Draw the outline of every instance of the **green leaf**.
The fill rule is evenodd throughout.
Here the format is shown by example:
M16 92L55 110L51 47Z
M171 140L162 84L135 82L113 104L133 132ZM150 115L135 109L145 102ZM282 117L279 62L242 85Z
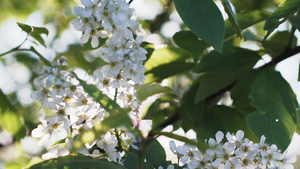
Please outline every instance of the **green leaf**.
M143 42L141 43L141 47L142 47L147 50L147 54L146 55L147 59L144 61L147 62L147 61L151 56L153 53L155 48L153 43Z
M266 37L265 35L265 39L282 23L286 21L288 19L295 13L300 10L300 1L298 0L286 0L286 1L278 6L278 7L271 15L266 21L264 28L264 30L266 30L268 31Z
M290 42L289 42L291 37L291 33L287 31L283 31L285 32L277 32L267 40L261 42L264 48L265 48L269 55L270 55L273 57L275 57L281 54L285 51L288 46L289 45L292 45L289 47L293 48L296 47L297 43L297 39L293 34L293 41L289 44Z
M254 41L258 41L259 40L254 33L249 30L245 30L243 33L243 37L245 41L249 41L247 40Z
M296 30L297 28L299 32L300 30L300 15L298 15L290 17L290 20L292 23L296 28Z
M61 157L54 159L49 160L39 163L28 168L29 169L42 169L40 168L47 169L126 169L125 167L120 165L120 164L104 159L98 159L86 156L64 156L66 157Z
M244 13L237 13L236 16L237 20L239 24L240 29L243 30L256 24L260 22L265 20L265 19L269 17L270 13L270 12L258 10L257 11L253 11ZM227 40L235 35L235 32L231 25L229 21L226 21L225 24L225 39Z
M224 49L223 53L219 53L215 51L213 51L208 54L202 59L200 63L195 66L194 72L200 73L204 72L225 73L230 73L237 72L244 69L252 69L252 68L261 57L256 52L246 49L234 47L232 48L224 48Z
M68 46L68 50L66 52L57 54L57 58L59 58L62 56L68 57L67 58L67 60L69 67L80 67L80 68L85 70L88 72L93 72L98 68L103 66L107 64L107 63L102 60L101 58L97 57L96 58L92 56L89 55L89 52L84 52L84 47L79 44L72 44ZM89 61L87 61L86 57L90 58L89 59Z
M224 38L224 21L222 15L220 11L216 5L212 0L174 0L175 6L180 16L184 22L194 34L195 34L203 40L214 47L218 52L222 51L223 42Z
M151 127L155 129L158 126L163 123L170 118L171 118L177 113L178 103L176 100L177 99L176 95L172 94L166 94L161 97L155 100L149 107L147 111L145 116L142 118L147 119L151 119L153 123ZM177 123L172 124L175 126L176 124Z
M186 50L192 54L193 59L196 64L200 56L207 47L209 47L209 45L203 41L200 40L195 34L190 31L182 31L175 33L173 37L174 42L180 47Z
M144 101L145 100L149 97L156 94L162 93L175 94L173 90L168 87L161 86L160 84L144 84L140 86L137 92L137 96L140 101Z
M156 169L148 162L144 162L143 165L143 169Z
M241 114L241 113L229 107L221 105L216 105L210 110L205 112L198 122L196 128L194 129L197 134L197 137L199 141L204 141L209 139L210 138L214 138L216 133L220 131L224 132L226 134L227 132L234 133L239 130L243 130L245 133L245 137L247 137L253 141L258 141L258 140L249 129L246 124L246 122L244 118Z
M38 56L42 62L48 66L52 67L52 66L51 62L50 62L43 56L33 47L31 47L30 50L37 55L38 55Z
M33 32L29 35L32 37L42 45L45 47L46 47L44 40L41 36L40 34Z
M153 140L147 148L146 155L146 161L150 163L154 168L158 168L166 159L166 154L164 149L160 143L156 140Z
M249 97L251 91L251 87L254 80L261 72L263 70L259 69L254 69L256 70L253 70L243 76L240 77L237 82L234 86L231 91L231 97L233 100L233 104L236 110L237 109L239 111L244 113L245 114L251 113L255 111L257 111L250 103L251 101Z
M190 129L195 128L195 125L204 112L204 102L199 102L201 103L194 104L194 100L196 95L196 93L199 87L199 83L195 83L197 84L193 84L183 95L181 101L181 106L179 112L180 117L182 120L182 128L186 131L188 131Z
M33 30L32 26L25 24L17 22L18 26L24 31L29 34L29 32L30 34Z
M146 69L145 73L146 79L145 83L160 82L164 79L177 74L190 70L194 67L194 63L186 63L185 60L189 58L189 52L188 54L185 50L178 48L171 47L167 47L161 49L155 50L151 56L147 61L145 64Z
M238 76L237 75L236 73L232 74L225 74L209 73L205 73L200 76L198 80L199 84L199 86L197 90L194 102L194 104L201 103L199 102L203 101L208 98L215 95L222 94L225 92L227 87L232 85L236 80Z
M238 37L242 38L241 31L240 27L239 26L238 22L232 9L230 4L227 0L223 0L221 1L226 13L227 13L228 17L228 18L234 29Z
M243 0L242 2L239 0L229 0L233 3L237 13L243 13L255 10L261 10L274 7L274 5L278 5L278 3L280 3L285 0Z
M130 152L126 154L124 162L124 166L128 169L134 169L138 168L139 160L138 156L135 154L131 152Z
M300 80L300 64L299 62L298 75L298 83Z
M87 84L86 82L77 77L76 73L75 75L76 79L80 82L80 84L89 95L94 98L94 100L98 102L103 108L111 114L114 114L118 112L124 112L125 114L127 113L124 109L120 108L120 107L116 102L112 100L107 96L100 91L96 86Z
M106 41L108 38L104 38L104 39L100 37L98 39L99 43L98 47L95 48L91 46L91 44L92 38L89 38L88 42L83 44L84 49L87 50L94 50L99 48L104 45Z
M207 146L204 144L203 144L200 146L198 145L202 143L199 143L193 140L191 140L183 136L178 135L173 133L167 132L160 132L157 134L164 136L181 141L185 143L199 147L202 147L203 149Z
M272 68L267 68L255 79L251 88L252 92L250 96L252 105L256 107L259 111L248 115L247 119L247 123L249 127L257 137L261 137L261 135L265 135L268 143L276 144L283 152L287 148L291 140L296 128L297 118L296 112L295 97L289 85L283 78L279 72L275 72Z
M16 108L12 105L6 95L0 89L0 126L7 130L10 133L18 140L22 138L26 135L26 128L25 128L23 123L21 120L20 114L18 113Z
M32 26L33 30L32 32L36 34L46 34L48 37L49 32L47 28L43 27L38 27Z

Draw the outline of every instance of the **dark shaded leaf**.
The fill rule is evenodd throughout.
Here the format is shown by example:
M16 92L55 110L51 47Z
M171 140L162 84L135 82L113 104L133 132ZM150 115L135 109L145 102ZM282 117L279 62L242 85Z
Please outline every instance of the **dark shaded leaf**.
M266 37L265 35L265 39L282 23L288 19L295 13L300 10L300 1L298 0L286 0L286 1L279 5L278 7L270 16L266 21L264 28L264 30L266 30L268 31Z
M227 1L229 0L223 0L221 1L226 13L227 13L227 14L229 18L228 18L234 29L238 37L242 38L241 30L239 26L238 22L233 11L229 2Z
M218 53L215 51L213 51L208 54L202 59L200 63L195 66L194 72L200 73L204 72L225 73L231 73L240 71L244 69L252 69L252 68L261 57L256 52L246 49L234 47L232 48L224 48L224 49L223 53Z
M256 24L262 21L263 21L270 16L270 12L258 10L254 11L253 11L245 13L237 13L236 16L237 20L239 24L240 29L243 30ZM234 29L232 29L232 27L229 21L227 22L226 20L225 25L225 40L226 40L232 37L235 33Z
M160 143L156 140L153 140L147 148L146 155L146 161L151 164L154 168L158 168L166 159L166 154L164 149Z
M296 113L295 96L292 91L289 85L283 78L279 72L275 72L272 68L267 68L255 79L251 88L252 93L250 95L251 100L252 100L251 104L256 107L259 111L248 115L246 120L249 127L257 137L261 137L261 135L265 135L268 143L276 144L283 152L288 146L296 129L297 117Z
M199 82L199 86L196 93L195 97L194 104L201 103L199 102L203 101L209 97L220 92L225 92L223 90L235 82L238 76L239 75L235 73L231 74L226 74L208 73L204 73L206 74L202 74L197 81Z
M269 54L273 57L275 57L283 53L286 49L288 45L291 45L290 47L292 48L296 47L297 43L297 38L293 35L287 31L283 31L285 32L277 32L267 40L261 42L263 46L266 50L268 54ZM292 41L291 44L289 44L289 43L291 36L294 36Z
M226 106L220 105L216 105L210 110L205 112L199 121L198 122L195 131L197 133L197 137L199 141L204 141L209 139L210 138L215 138L215 134L219 131L221 131L226 134L227 132L234 133L239 130L243 130L245 134L245 137L249 138L252 141L257 142L258 140L249 129L246 124L246 122L243 116L237 111L232 108Z
M298 15L290 17L290 20L292 23L296 28L296 30L297 28L299 32L300 30L300 15Z
M231 0L235 8L237 13L242 13L249 12L255 10L260 10L273 7L279 3L283 2L284 0L251 0L243 0L242 2L239 0Z
M251 71L238 79L237 83L234 86L231 91L231 97L233 100L233 104L235 108L236 109L244 114L252 113L252 112L256 111L256 107L255 109L250 103L251 100L250 100L249 96L251 91L251 87L254 80L261 72L263 70L259 69L257 69Z
M224 21L222 15L220 11L216 5L212 0L174 0L175 6L180 16L184 22L190 29L196 35L209 44L210 44L219 52L223 51L222 50L224 35Z
M192 54L193 59L196 64L200 56L207 47L209 47L209 45L203 41L200 40L195 34L190 31L181 31L174 34L173 39L178 46L186 50Z

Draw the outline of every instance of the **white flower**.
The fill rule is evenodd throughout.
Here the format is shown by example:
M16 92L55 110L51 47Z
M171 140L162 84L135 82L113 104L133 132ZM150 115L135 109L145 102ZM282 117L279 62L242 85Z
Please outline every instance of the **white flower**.
M37 77L34 81L35 86L39 87L42 89L38 91L33 91L35 92L31 93L31 98L34 99L39 99L41 101L42 107L46 107L46 106L48 102L48 97L50 97L50 92L49 88L52 86L48 86L42 82L42 80L38 78Z
M40 121L42 122L36 129L32 130L32 137L39 138L41 138L39 142L39 144L42 144L46 142L55 143L55 142L65 138L69 135L70 131L70 127L69 129L70 124L68 118L65 118L67 117L60 115L56 115L58 116L45 117L47 118L41 118Z

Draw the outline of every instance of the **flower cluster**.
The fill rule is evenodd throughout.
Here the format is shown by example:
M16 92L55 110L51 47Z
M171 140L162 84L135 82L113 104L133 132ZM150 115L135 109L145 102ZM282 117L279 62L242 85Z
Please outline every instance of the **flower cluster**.
M44 67L40 76L33 81L39 90L33 92L30 96L34 99L40 100L42 107L47 107L55 113L45 116L44 114L40 114L40 119L41 123L37 128L32 131L32 136L36 138L40 138L39 144L50 148L48 152L42 156L46 159L71 154L70 150L74 149L74 143L75 137L91 129L110 114L104 110L99 103L94 101L84 90L75 77L73 71L66 71L62 69L66 65L66 58L62 57L55 63L53 67ZM91 144L87 144L77 150L77 153L96 156L106 154L110 160L117 161L121 160L121 152L117 152L118 141L134 143L135 137L124 129L120 130L112 130L108 132L100 138L96 140ZM121 140L117 140L115 135L111 134L112 132L117 133ZM133 144L126 144L127 148ZM121 100L129 104L125 99Z
M136 89L140 83L145 80L143 62L146 58L147 51L140 46L143 39L139 34L142 30L140 25L134 17L133 12L134 12L124 0L80 0L84 7L77 6L73 8L73 13L80 17L72 21L74 28L79 31L82 31L81 42L86 43L91 39L91 45L95 48L99 46L99 41L106 41L104 45L99 48L99 56L108 64L94 71L92 76L88 76L87 82L96 86L100 91L116 101L123 108L131 108L131 116L136 126L140 121L140 117L138 112L139 102L136 96ZM43 68L42 73L33 83L40 89L32 93L31 98L40 100L43 107L48 107L56 113L49 115L40 115L41 124L32 131L32 137L40 138L40 144L46 145L51 148L43 157L48 159L53 157L66 155L70 154L74 147L74 141L77 136L85 131L90 130L110 114L104 110L99 103L94 101L88 94L84 92L83 88L75 77L73 71L67 71L63 70L63 66L67 65L65 57L61 57L52 67L47 67ZM106 154L110 160L121 162L121 151L117 150L121 140L127 147L132 146L136 148L133 144L137 139L125 129L112 129L110 131L90 144L86 144L80 150L76 150L77 153L96 156ZM111 95L112 88L115 90L115 94Z
M293 167L291 163L295 162L296 158L293 156L288 158L283 155L277 148L274 144L270 146L265 143L265 136L261 136L260 143L254 143L247 138L244 138L244 132L240 130L235 134L226 133L227 142L223 143L224 134L220 131L216 133L216 139L210 138L208 141L208 148L203 156L196 147L187 144L180 146L176 146L175 142L173 141L170 142L170 148L173 153L176 154L180 161L186 167L189 169L201 168L202 169L213 169L217 168L222 169L229 169L233 168L238 169L243 168L252 169L277 168L292 169Z
M104 46L100 48L99 56L108 64L94 73L97 75L102 74L104 75L97 76L101 82L104 79L112 86L116 88L126 86L126 81L131 80L136 84L143 82L145 79L144 73L145 69L143 62L146 58L147 51L143 48L140 45L144 37L138 35L142 30L140 25L133 15L133 9L129 8L129 4L125 2L125 0L81 0L84 7L79 7L81 6L74 7L73 11L75 15L80 16L72 22L75 29L83 32L80 42L87 43L91 37L91 45L95 48L99 46L99 38L102 39L108 37Z

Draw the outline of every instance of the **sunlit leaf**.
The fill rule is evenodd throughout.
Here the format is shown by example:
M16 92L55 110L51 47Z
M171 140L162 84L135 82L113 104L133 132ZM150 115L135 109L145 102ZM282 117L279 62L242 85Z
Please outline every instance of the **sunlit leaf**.
M190 29L191 31L203 40L214 47L218 52L222 51L224 35L224 21L222 15L220 11L216 5L212 0L174 0L175 6L180 16L184 22Z
M286 0L286 1L279 5L278 7L271 15L266 21L264 28L264 30L266 30L268 31L266 36L264 37L266 38L282 23L288 19L295 13L300 10L300 1L298 0Z
M12 105L6 95L0 89L0 126L7 130L10 133L18 140L24 137L26 133L26 128L25 128L23 123L21 120L20 114L18 113L16 108Z
M66 52L57 54L57 58L59 58L62 56L68 57L67 58L67 62L70 68L71 67L78 67L87 71L88 72L93 72L98 68L104 66L106 63L100 57L96 57L90 56L88 52L85 53L84 49L85 48L78 44L72 44L68 46L68 50ZM88 61L84 58L86 57L90 59L89 61Z
M155 50L151 56L147 61L145 64L146 69L145 73L146 79L145 83L160 82L164 79L169 77L175 75L185 72L192 69L194 67L194 63L187 63L185 60L189 58L189 53L182 49L178 48L171 47L168 47L156 50Z
M272 68L267 68L255 79L251 88L252 93L251 93L250 97L252 101L251 104L259 110L247 116L247 123L250 128L257 137L261 137L261 135L265 135L268 143L276 144L283 152L288 146L296 129L297 117L296 113L295 96L292 91L289 85L283 78L279 72L275 72Z
M86 156L64 156L66 157L61 157L45 161L32 166L27 169L42 169L40 168L47 169L95 169L126 169L125 167L119 164L112 161L108 161L107 159L98 159Z
M209 45L203 41L200 40L195 34L190 31L181 31L174 34L173 39L178 46L186 50L191 53L195 63L198 61L200 56L207 47L209 47Z
M159 84L144 84L140 86L137 92L137 96L140 101L142 101L153 95L161 93L171 93L175 94L170 88L162 86Z
M225 73L230 73L237 72L243 69L251 69L261 57L255 52L247 49L239 48L233 47L235 48L224 48L224 51L221 53L214 51L211 52L204 57L199 64L198 63L193 71L199 73L204 72Z

